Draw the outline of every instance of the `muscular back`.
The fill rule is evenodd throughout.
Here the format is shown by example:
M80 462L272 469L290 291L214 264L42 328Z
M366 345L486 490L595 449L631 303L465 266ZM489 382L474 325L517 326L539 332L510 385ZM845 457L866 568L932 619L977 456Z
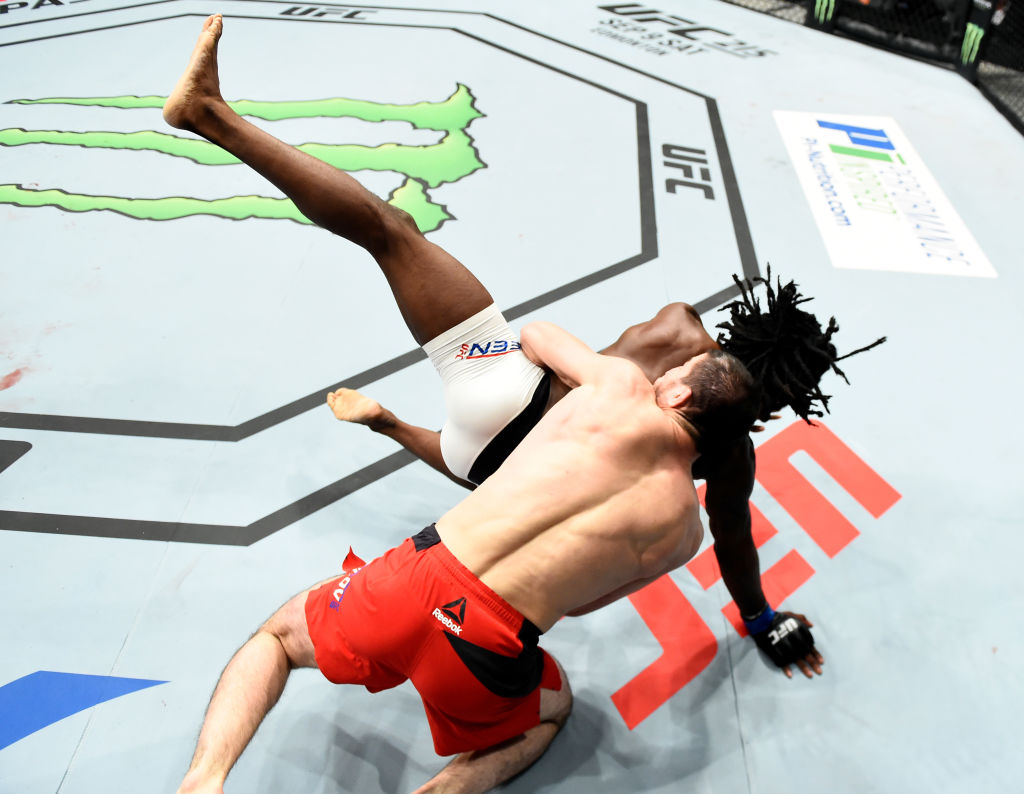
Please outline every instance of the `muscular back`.
M653 387L639 367L624 360L602 357L601 376L574 389L547 414L494 475L436 523L440 536L456 557L478 577L544 631L564 615L625 594L689 559L701 544L702 532L690 468L694 454L691 440L669 413L655 404Z

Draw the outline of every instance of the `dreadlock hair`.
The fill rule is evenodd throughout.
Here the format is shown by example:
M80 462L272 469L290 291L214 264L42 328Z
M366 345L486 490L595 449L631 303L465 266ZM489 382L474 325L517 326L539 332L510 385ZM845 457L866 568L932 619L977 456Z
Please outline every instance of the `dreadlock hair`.
M766 278L742 279L732 276L741 293L741 298L722 307L730 311L730 320L715 326L729 332L719 334L717 341L721 347L741 360L761 387L762 395L757 419L765 421L787 404L808 423L811 416L823 416L822 411L815 408L816 401L826 413L830 396L823 393L818 384L823 375L830 369L850 383L836 362L870 349L886 341L885 336L866 346L839 357L831 339L840 328L832 316L824 330L814 315L797 307L813 299L801 295L794 280L783 285L778 277L774 290L771 281L771 270L769 265ZM763 310L753 292L755 282L766 285L767 310Z
M683 410L683 417L693 429L694 440L699 453L703 454L723 444L746 435L756 420L760 399L759 389L750 373L738 358L722 350L711 350L705 359L696 363L682 381L691 388L692 396Z

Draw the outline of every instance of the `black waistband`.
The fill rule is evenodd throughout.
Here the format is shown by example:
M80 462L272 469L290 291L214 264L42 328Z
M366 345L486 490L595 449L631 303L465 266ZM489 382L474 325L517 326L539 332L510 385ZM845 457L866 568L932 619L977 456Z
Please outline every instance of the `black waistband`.
M438 532L434 523L412 536L416 552L421 552L441 542Z
M547 404L550 390L551 372L545 372L534 393L529 404L495 436L479 454L473 464L467 477L470 482L478 485L494 473L515 448L541 419Z

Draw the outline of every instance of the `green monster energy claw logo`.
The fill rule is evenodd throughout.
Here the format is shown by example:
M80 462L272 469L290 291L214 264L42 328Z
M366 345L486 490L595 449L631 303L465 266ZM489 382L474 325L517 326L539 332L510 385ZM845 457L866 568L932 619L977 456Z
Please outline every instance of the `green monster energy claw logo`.
M411 214L422 232L432 231L452 217L442 205L432 202L427 191L458 180L484 167L466 130L472 121L483 115L475 108L472 92L459 84L453 94L444 101L397 105L341 98L302 101L264 102L245 100L228 103L238 114L270 121L309 118L355 118L371 122L403 120L415 128L442 132L440 142L419 146L386 143L373 147L353 144L301 143L297 148L345 171L369 170L398 172L406 179L388 198L389 203ZM31 190L15 184L0 184L0 203L24 207L51 206L74 212L101 210L117 212L138 220L168 220L197 215L210 215L227 219L284 219L309 224L290 200L265 196L232 196L213 200L184 197L139 198L70 193L60 189ZM0 146L16 146L34 144L63 145L102 149L158 152L206 166L238 164L238 160L217 146L206 141L150 130L128 133L104 131L77 132L12 128L0 130ZM163 107L166 96L116 96L85 98L59 97L11 100L7 104L34 105L51 104L134 109Z
M819 24L825 24L831 20L835 11L835 0L815 0L815 11L814 9L815 18Z
M973 64L977 57L979 52L981 42L984 35L984 29L980 26L974 23L967 23L961 51L961 62L964 66Z

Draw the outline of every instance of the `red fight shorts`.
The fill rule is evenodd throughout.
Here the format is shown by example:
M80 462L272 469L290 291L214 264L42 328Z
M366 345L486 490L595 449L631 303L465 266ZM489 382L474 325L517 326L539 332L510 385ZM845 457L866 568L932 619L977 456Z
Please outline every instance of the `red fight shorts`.
M538 646L539 630L498 595L483 584L446 549L432 525L365 566L351 554L343 574L309 593L304 609L318 667L329 681L340 684L361 684L374 693L410 680L421 695L437 754L447 755L490 747L539 724L540 688L559 690L562 682L553 660Z

